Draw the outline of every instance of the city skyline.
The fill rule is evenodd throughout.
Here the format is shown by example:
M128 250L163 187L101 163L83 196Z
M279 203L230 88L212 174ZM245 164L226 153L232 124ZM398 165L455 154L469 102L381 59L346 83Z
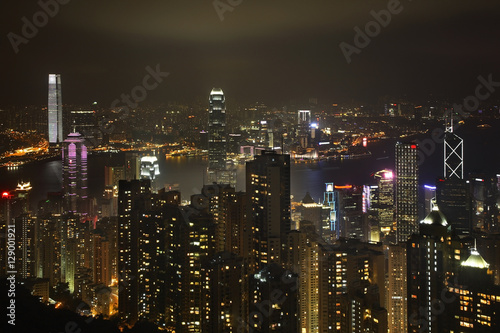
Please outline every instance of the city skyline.
M499 3L485 0L474 2L392 0L356 1L278 1L213 0L206 2L161 1L100 1L38 0L30 3L2 2L0 8L9 16L0 23L2 71L6 85L0 92L0 278L7 311L1 332L146 333L480 333L500 331L500 130Z

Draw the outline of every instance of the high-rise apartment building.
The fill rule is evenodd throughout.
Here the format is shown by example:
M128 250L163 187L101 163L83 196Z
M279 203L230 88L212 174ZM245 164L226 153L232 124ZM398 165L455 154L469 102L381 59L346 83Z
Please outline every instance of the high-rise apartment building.
M63 124L63 111L62 107L61 84L61 74L49 74L48 87L49 85L48 94L48 138L50 144L55 144L62 143L64 139Z
M122 180L119 182L118 209L118 267L119 277L118 310L121 318L133 324L138 318L138 283L139 227L139 219L149 206L148 197L151 193L149 180L135 180L129 181Z
M248 225L253 230L251 251L257 270L271 263L281 263L281 255L282 246L286 241L286 233L291 229L290 192L290 156L277 154L273 151L263 151L261 156L256 156L254 160L246 163L246 188L248 201L247 210Z
M408 331L407 295L407 250L405 244L400 244L394 245L392 244L387 246L386 251L387 261L386 284L386 305L388 316L388 333L404 333Z
M406 242L409 237L414 233L418 231L418 185L419 181L418 156L418 146L414 143L405 143L397 142L395 152L396 153L395 166L396 187L395 192L396 220L396 242Z

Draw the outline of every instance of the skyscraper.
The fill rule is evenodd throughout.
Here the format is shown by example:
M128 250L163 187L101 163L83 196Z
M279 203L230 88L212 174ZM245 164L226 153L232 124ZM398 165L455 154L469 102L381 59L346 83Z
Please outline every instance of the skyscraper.
M261 156L256 156L252 162L247 162L246 169L246 189L248 194L247 217L249 222L249 226L253 231L252 251L258 269L273 262L279 264L281 261L281 252L282 246L286 241L286 233L291 229L290 204L290 155L280 155L273 151L263 151Z
M208 183L217 182L221 172L226 170L226 116L225 97L221 88L213 88L210 94L209 101L209 114L208 147L209 153L208 157L209 161L208 170Z
M324 193L324 197L323 206L329 208L328 219L328 224L325 229L324 235L330 234L330 239L334 240L340 238L340 233L339 224L340 220L339 199L339 193L336 191L334 191L334 183L326 183L326 190Z
M472 202L469 187L465 180L454 178L450 178L446 179L439 179L436 183L436 200L440 209L450 222L455 231L459 234L469 234L472 229L472 225L471 206Z
M500 287L493 282L493 275L489 265L474 246L470 251L470 257L462 262L457 275L453 282L448 286L448 290L451 294L447 300L450 304L447 307L448 321L450 324L450 332L498 332L500 324Z
M376 172L374 176L377 181L378 188L376 194L376 199L374 203L374 207L377 211L379 225L382 232L389 234L393 230L394 218L394 176L392 171L388 170L383 170Z
M395 161L396 177L396 191L395 195L396 213L396 242L406 242L409 237L418 230L418 146L414 143L404 143L398 142L395 149L396 157Z
M49 143L52 144L62 143L64 139L63 128L62 96L61 95L61 78L60 74L49 74L48 106L48 135Z
M63 171L63 191L65 207L65 212L82 213L88 213L86 205L87 201L88 191L87 164L87 148L85 144L84 139L79 133L70 133L64 142L64 146L62 151Z
M118 262L119 282L120 286L118 295L119 299L118 308L121 318L127 320L133 324L138 318L138 271L139 221L143 213L149 208L148 201L148 197L151 193L149 180L146 179L142 180L133 180L129 182L124 180L120 180L119 185L119 194L118 199L119 203L118 212L119 216L118 225L118 252L119 250Z
M472 228L471 205L471 199L467 184L463 177L463 139L453 133L453 122L451 122L451 126L447 127L444 139L444 162L443 160L444 172L443 177L437 181L436 188L436 200L442 211L448 219L455 230L460 234L469 234Z
M140 159L140 169L141 169L140 173L141 179L150 179L151 181L151 187L153 191L156 191L156 179L160 174L159 168L158 159L157 157L153 155L154 156L142 156Z
M408 316L408 332L449 332L447 328L449 324L445 319L446 313L443 309L446 305L445 293L447 289L447 285L454 275L461 261L461 251L462 245L457 241L447 220L435 204L433 210L425 219L420 222L418 234L413 234L407 243L407 260L408 296L407 300Z
M407 252L405 244L394 245L392 244L386 247L387 255L386 302L386 306L388 313L388 333L403 333L407 332L407 320L408 316L407 309Z
M463 139L454 133L453 132L453 118L451 121L451 126L446 127L446 131L444 139L444 179L463 179Z

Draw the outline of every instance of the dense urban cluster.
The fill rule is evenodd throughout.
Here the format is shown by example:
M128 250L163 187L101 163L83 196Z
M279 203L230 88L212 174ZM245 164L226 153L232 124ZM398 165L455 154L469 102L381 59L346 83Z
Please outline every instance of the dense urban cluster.
M155 329L171 332L398 332L497 332L500 324L500 174L465 173L464 168L464 140L456 134L456 127L479 116L499 118L498 106L486 106L463 117L444 102L426 102L426 106L389 98L374 106L321 104L313 98L306 103L295 102L280 108L270 108L264 104L227 108L223 90L215 87L202 103L137 108L129 111L103 108L95 104L84 107L62 106L60 74L50 74L48 108L27 108L0 112L2 161L7 168L14 162L33 163L45 158L62 161L62 189L48 194L34 208L30 203L31 183L18 179L18 187L2 191L0 215L2 234L13 224L15 231L15 264L11 267L7 250L0 254L2 276L14 271L18 282L51 309L69 309L86 318L110 319L115 329L127 330L147 322ZM370 156L369 143L396 138L393 169L375 170L366 184L324 183L323 198L314 198L307 192L298 200L291 200L291 164L359 158ZM199 184L200 191L186 199L179 190L166 189L158 181L160 148L167 157L204 155L207 160L205 182ZM419 179L419 166L429 152L429 142L414 138L424 134L433 138L434 149L444 150L444 159L433 184L423 184ZM88 187L91 155L118 154L122 161L104 166L103 195L93 198ZM237 190L236 167L245 164L245 191ZM0 239L2 249L8 249L8 237ZM65 325L49 329L64 331Z

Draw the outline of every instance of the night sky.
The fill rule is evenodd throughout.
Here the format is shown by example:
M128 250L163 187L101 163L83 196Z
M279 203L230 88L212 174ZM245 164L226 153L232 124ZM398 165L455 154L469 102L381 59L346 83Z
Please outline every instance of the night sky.
M171 74L155 90L149 92L145 103L160 103L174 100L185 101L207 96L212 87L219 86L233 99L241 101L264 101L271 104L285 103L294 98L318 97L322 101L375 101L381 96L398 96L405 94L412 98L423 98L430 94L455 98L457 102L474 92L478 75L486 76L491 73L500 82L500 2L496 0L486 1L450 1L406 0L399 3L400 13L391 15L391 22L376 35L348 64L339 46L342 41L354 45L355 26L362 28L374 19L370 12L385 9L395 1L309 0L256 0L230 1L240 4L225 12L222 22L211 0L140 0L72 0L60 7L58 13L48 21L28 43L19 45L19 53L15 53L8 37L9 32L22 36L23 16L33 23L33 15L42 9L36 1L5 0L0 3L1 71L3 84L0 90L0 105L46 104L47 74L62 73L64 104L86 104L96 100L103 106L142 82L147 66L160 65L161 70Z

